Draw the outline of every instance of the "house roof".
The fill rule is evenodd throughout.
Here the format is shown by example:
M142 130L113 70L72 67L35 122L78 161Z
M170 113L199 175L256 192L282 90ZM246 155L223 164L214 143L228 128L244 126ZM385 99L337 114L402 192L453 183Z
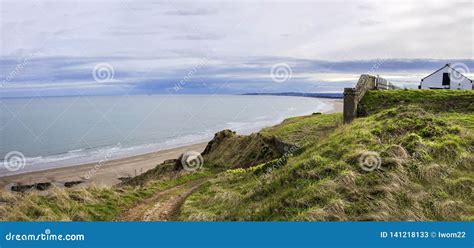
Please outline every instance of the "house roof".
M450 66L450 64L446 64L446 65L440 68L434 72L423 78L420 80L422 81L426 78L427 78L441 70L445 68L445 67L449 67L450 68L454 71L455 71L461 75L463 77L467 79L472 83L473 83L473 80L470 79L465 76L460 72Z

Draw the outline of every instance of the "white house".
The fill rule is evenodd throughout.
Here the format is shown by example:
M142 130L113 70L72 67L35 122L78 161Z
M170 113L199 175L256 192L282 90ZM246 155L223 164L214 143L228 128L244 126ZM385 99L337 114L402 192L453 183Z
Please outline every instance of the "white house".
M474 89L473 81L465 76L457 70L451 67L450 64L446 64L445 66L441 68L427 76L422 79L421 80L419 88L422 89L442 89L463 90L470 90Z

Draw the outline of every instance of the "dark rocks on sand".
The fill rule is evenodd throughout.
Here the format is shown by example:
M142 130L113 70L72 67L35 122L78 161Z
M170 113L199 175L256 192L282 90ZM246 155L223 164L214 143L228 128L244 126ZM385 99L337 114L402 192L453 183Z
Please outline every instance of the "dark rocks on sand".
M12 187L11 185L11 190L17 192L24 192L34 187L34 185L13 185Z
M119 177L117 178L123 182L131 179L133 177L130 176L126 176L128 177Z
M46 182L44 183L39 183L35 184L35 188L38 190L42 190L40 191L48 189L52 184L50 182Z
M49 182L45 182L43 183L39 183L27 185L15 185L11 187L11 190L17 192L24 192L30 189L34 189L44 191L42 190L46 190L53 185Z
M64 185L66 188L69 188L82 183L85 181L80 180L78 181L73 181L65 182Z

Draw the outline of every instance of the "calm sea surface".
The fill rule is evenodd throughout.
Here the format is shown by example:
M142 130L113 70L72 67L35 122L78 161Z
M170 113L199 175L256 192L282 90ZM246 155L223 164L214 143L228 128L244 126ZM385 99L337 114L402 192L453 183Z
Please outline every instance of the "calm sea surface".
M6 170L5 166L0 166L0 176L96 161L103 159L108 154L113 159L196 143L211 139L214 133L226 128L245 134L279 123L286 118L330 109L332 107L324 99L274 96L194 95L169 96L163 95L152 95L150 96L120 96L66 97L19 99L0 99L0 155L3 159L13 152L20 152L26 159L26 166L18 171Z

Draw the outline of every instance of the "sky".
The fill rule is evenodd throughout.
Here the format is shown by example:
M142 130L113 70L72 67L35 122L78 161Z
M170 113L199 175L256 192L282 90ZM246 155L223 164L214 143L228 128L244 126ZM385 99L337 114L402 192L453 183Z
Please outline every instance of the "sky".
M474 79L474 24L473 1L339 1L171 1L22 1L0 0L0 77L0 97L59 96L68 95L153 94L236 94L252 92L338 92L355 84L360 74L367 73L381 76L402 87L416 87L422 78L447 63L455 63L466 76Z

